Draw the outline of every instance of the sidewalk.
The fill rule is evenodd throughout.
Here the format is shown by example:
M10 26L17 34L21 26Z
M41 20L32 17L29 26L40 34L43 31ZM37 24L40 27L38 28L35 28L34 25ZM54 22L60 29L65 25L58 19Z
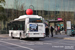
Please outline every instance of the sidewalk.
M9 34L0 34L0 37L4 38L9 37Z
M68 40L75 40L75 36L73 37L66 34L61 34L55 35L55 33L53 38L56 38Z

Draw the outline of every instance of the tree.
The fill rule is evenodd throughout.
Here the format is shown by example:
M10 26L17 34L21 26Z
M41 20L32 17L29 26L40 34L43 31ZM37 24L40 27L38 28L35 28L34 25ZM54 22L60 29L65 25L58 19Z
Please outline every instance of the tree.
M1 3L5 5L5 0L0 0L0 4Z
M7 19L4 13L4 7L3 9L2 5L0 5L0 21L3 21L4 27L5 29L5 22ZM0 0L0 3L4 5L5 5L5 0Z
M2 20L3 19L4 20L5 18L4 18L5 17L5 14L4 14L4 8L2 7L2 5L0 5L0 20ZM0 3L5 5L5 0L0 0ZM2 16L2 15L4 15ZM4 16L4 17L3 16Z
M24 7L25 9L25 3L20 3L20 1L18 0L14 0L15 5L14 6L17 11L17 16L15 18L21 15L24 15L25 14L24 10L25 12Z

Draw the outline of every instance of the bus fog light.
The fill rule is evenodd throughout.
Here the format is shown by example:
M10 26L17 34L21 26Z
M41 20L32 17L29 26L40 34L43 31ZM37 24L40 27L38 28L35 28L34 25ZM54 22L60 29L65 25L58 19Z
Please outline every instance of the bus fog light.
M30 35L30 33L27 34Z
M45 35L44 32L43 35Z
M32 33L29 34L32 35Z

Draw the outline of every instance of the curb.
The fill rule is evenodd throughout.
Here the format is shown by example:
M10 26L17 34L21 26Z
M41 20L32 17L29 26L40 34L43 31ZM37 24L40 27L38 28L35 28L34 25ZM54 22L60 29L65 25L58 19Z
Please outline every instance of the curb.
M63 37L53 37L53 38L64 39Z
M66 40L75 40L75 39L71 38L63 38Z
M52 37L55 38L67 40L75 40L75 37L71 38L72 37Z
M10 36L7 34L0 34L0 37L5 38Z

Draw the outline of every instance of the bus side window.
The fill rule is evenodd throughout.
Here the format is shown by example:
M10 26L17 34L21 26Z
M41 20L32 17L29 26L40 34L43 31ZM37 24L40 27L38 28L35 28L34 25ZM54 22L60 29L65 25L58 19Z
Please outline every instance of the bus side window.
M14 29L12 25L10 26L10 30L13 30Z
M22 30L24 30L24 26L22 24Z
M13 30L13 26L12 29L10 30Z
M20 30L22 30L22 23L20 26Z
M25 22L23 22L22 25L22 30L24 30Z

